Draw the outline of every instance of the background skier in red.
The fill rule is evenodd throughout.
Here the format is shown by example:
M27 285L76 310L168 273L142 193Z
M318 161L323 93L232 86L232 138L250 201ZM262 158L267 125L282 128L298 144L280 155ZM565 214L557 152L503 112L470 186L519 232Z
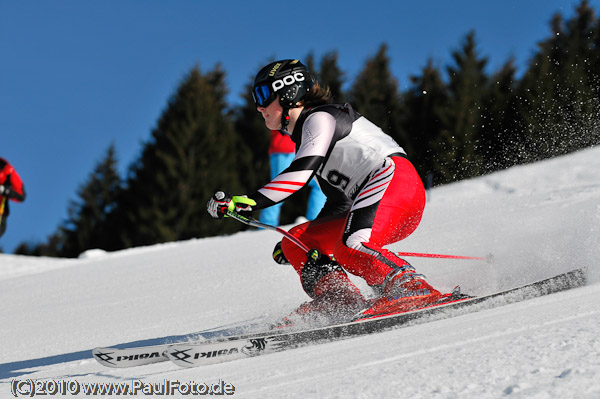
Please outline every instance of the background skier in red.
M2 236L6 230L7 226L7 218L9 215L9 200L21 202L24 201L26 196L23 182L20 177L11 164L3 158L0 158L0 236Z

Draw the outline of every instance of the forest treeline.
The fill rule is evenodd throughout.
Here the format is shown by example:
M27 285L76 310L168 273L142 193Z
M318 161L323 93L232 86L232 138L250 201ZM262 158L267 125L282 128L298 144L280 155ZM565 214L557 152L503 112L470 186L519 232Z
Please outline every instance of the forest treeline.
M510 59L498 70L488 73L488 59L479 53L475 32L469 32L451 53L451 62L441 68L431 60L411 78L407 90L400 90L387 54L387 44L383 43L352 82L347 82L336 52L327 53L318 60L310 53L303 60L323 85L330 87L336 102L347 102L393 137L406 151L425 182L440 185L571 152L600 143L600 21L586 0L577 6L573 17L567 20L559 13L552 18L548 38L538 43L525 71L518 77L514 60ZM110 251L177 240L228 234L244 228L240 223L212 220L205 210L206 202L216 190L225 189L234 194L249 193L269 181L268 133L250 95L251 82L249 78L241 106L230 107L226 101L225 71L219 66L204 72L196 65L182 79L167 103L139 156L130 167L126 176L119 176L115 146L109 147L69 204L67 216L54 233L43 243L22 243L15 252L19 254L67 257L76 257L85 250L98 248ZM289 223L304 212L307 193L302 190L283 206L281 223Z

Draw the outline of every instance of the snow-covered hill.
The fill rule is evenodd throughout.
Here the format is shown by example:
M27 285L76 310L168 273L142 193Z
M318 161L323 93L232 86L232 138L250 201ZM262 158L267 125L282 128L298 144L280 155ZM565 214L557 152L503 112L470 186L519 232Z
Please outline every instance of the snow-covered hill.
M514 286L582 266L590 269L590 282L586 287L511 305L323 345L311 346L271 355L194 369L182 369L168 363L118 370L104 368L91 358L91 348L132 342L155 343L161 338L214 328L261 316L279 317L307 300L293 269L271 262L270 253L280 235L270 231L250 231L227 237L208 238L107 253L92 250L77 260L34 258L0 254L0 397L8 397L21 380L84 382L163 383L173 381L213 384L221 380L236 387L234 397L261 398L349 397L464 398L600 398L600 170L600 147L567 156L433 189L422 223L413 236L390 247L394 250L472 255L494 254L496 261L491 265L484 262L411 258L412 262L436 287L447 290L460 283L464 291L480 294ZM363 282L355 278L360 287L369 292ZM213 223L237 223L228 219Z

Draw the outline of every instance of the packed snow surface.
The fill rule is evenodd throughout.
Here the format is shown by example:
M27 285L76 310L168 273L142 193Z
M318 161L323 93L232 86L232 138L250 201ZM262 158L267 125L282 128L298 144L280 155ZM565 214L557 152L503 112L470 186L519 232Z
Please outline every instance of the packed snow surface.
M275 264L270 258L273 245L281 238L278 233L265 230L130 249L113 253L92 249L77 259L37 258L0 254L0 398L10 397L16 388L26 389L27 380L54 389L48 381L84 384L90 383L161 384L175 381L202 384L232 384L235 397L262 398L352 397L369 398L600 398L600 293L598 260L600 256L600 147L569 155L441 187L431 190L422 224L410 238L389 247L398 251L484 256L493 253L495 261L491 264L479 261L410 258L411 263L436 287L447 292L459 283L464 291L480 295L530 282L580 267L588 267L589 281L585 287L508 305L350 339L194 369L183 369L169 362L125 369L107 369L91 358L92 347L160 342L187 333L230 326L245 320L278 318L308 300L292 267ZM371 292L360 278L352 278L367 295ZM213 223L237 223L232 219Z

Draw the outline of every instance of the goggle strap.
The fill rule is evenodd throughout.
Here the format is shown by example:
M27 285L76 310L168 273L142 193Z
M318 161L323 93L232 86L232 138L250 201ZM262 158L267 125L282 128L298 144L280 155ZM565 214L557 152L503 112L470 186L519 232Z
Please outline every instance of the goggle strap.
M290 118L289 113L289 108L285 107L283 109L281 121L282 126L281 129L283 131L287 131L287 129L289 122Z

